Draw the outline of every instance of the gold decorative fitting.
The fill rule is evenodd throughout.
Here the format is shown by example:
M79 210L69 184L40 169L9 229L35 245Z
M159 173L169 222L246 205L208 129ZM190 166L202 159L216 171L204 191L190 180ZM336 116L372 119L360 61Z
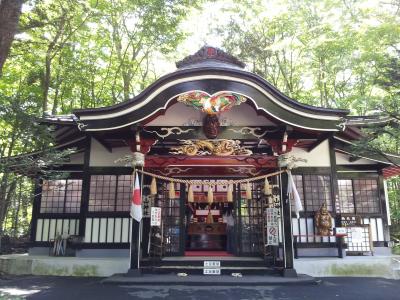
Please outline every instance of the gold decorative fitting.
M132 162L131 160L132 166L136 167L140 167L144 166L145 159L145 155L143 153L139 152L136 152L132 153Z
M240 141L223 139L221 140L181 140L182 146L176 147L171 148L170 154L182 154L190 156L201 155L201 156L212 155L218 156L241 155L245 155L247 156L252 154L252 151L240 146Z

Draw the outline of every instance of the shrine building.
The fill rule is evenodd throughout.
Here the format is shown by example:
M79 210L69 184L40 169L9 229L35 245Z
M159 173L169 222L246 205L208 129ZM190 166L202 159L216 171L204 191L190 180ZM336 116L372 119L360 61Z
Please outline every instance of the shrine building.
M321 108L300 103L284 94L261 77L244 69L245 65L236 58L217 48L203 47L196 53L177 62L177 70L160 78L132 99L109 107L80 109L67 116L48 116L42 120L43 125L54 128L57 149L75 148L76 152L56 171L67 174L65 179L37 181L31 228L31 255L55 255L54 240L67 239L66 251L60 254L81 257L126 257L127 269L162 272L194 265L205 274L214 272L229 273L239 271L281 272L284 276L296 276L294 262L297 257L363 255L374 253L389 253L389 212L385 176L393 168L388 160L373 154L360 156L354 150L354 144L362 135L361 129L372 123L385 123L387 119L349 116L349 110ZM141 181L143 219L140 224L130 217L133 180L133 165L138 156L145 164L136 163L136 169ZM291 178L298 193L302 211L296 206L294 193L288 194Z

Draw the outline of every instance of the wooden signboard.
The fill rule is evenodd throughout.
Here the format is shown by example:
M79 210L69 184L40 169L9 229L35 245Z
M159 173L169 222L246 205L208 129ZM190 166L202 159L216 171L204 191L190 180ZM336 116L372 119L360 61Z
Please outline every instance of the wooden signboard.
M362 225L361 220L361 216L355 215L341 215L340 219L340 223L342 227L344 227L357 226Z

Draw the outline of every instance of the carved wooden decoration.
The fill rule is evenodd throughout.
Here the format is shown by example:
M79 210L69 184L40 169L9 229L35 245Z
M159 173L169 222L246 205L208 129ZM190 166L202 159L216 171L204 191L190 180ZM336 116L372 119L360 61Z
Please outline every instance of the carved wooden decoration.
M211 95L204 91L194 90L195 91L190 91L181 95L177 98L177 101L183 103L188 106L192 107L197 110L199 110L207 114L219 114L226 111L230 110L233 106L239 105L247 100L245 97L240 94L228 91L221 91Z
M323 236L328 236L331 234L332 226L332 217L329 212L328 212L326 203L324 203L321 207L316 213L315 218L315 222L317 230L317 234Z
M214 139L218 136L220 127L220 123L218 119L217 115L206 115L203 122L203 131L206 137L210 139Z
M171 148L171 154L182 154L190 156L201 155L214 155L218 156L241 155L251 155L252 151L244 148L240 146L240 141L228 140L182 140L183 145L178 147Z

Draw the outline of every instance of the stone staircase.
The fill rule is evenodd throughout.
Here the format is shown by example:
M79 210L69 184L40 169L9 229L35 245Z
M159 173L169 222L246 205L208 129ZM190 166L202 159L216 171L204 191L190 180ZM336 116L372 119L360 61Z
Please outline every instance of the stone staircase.
M241 260L235 259L212 257L179 257L175 258L169 257L170 258L165 258L159 261L150 261L152 260L142 261L142 272L146 274L168 274L175 273L173 274L183 273L190 275L200 275L204 274L215 275L231 275L233 274L237 276L244 275L280 275L281 271L279 268L268 267L264 260L257 258L245 258L241 257Z

